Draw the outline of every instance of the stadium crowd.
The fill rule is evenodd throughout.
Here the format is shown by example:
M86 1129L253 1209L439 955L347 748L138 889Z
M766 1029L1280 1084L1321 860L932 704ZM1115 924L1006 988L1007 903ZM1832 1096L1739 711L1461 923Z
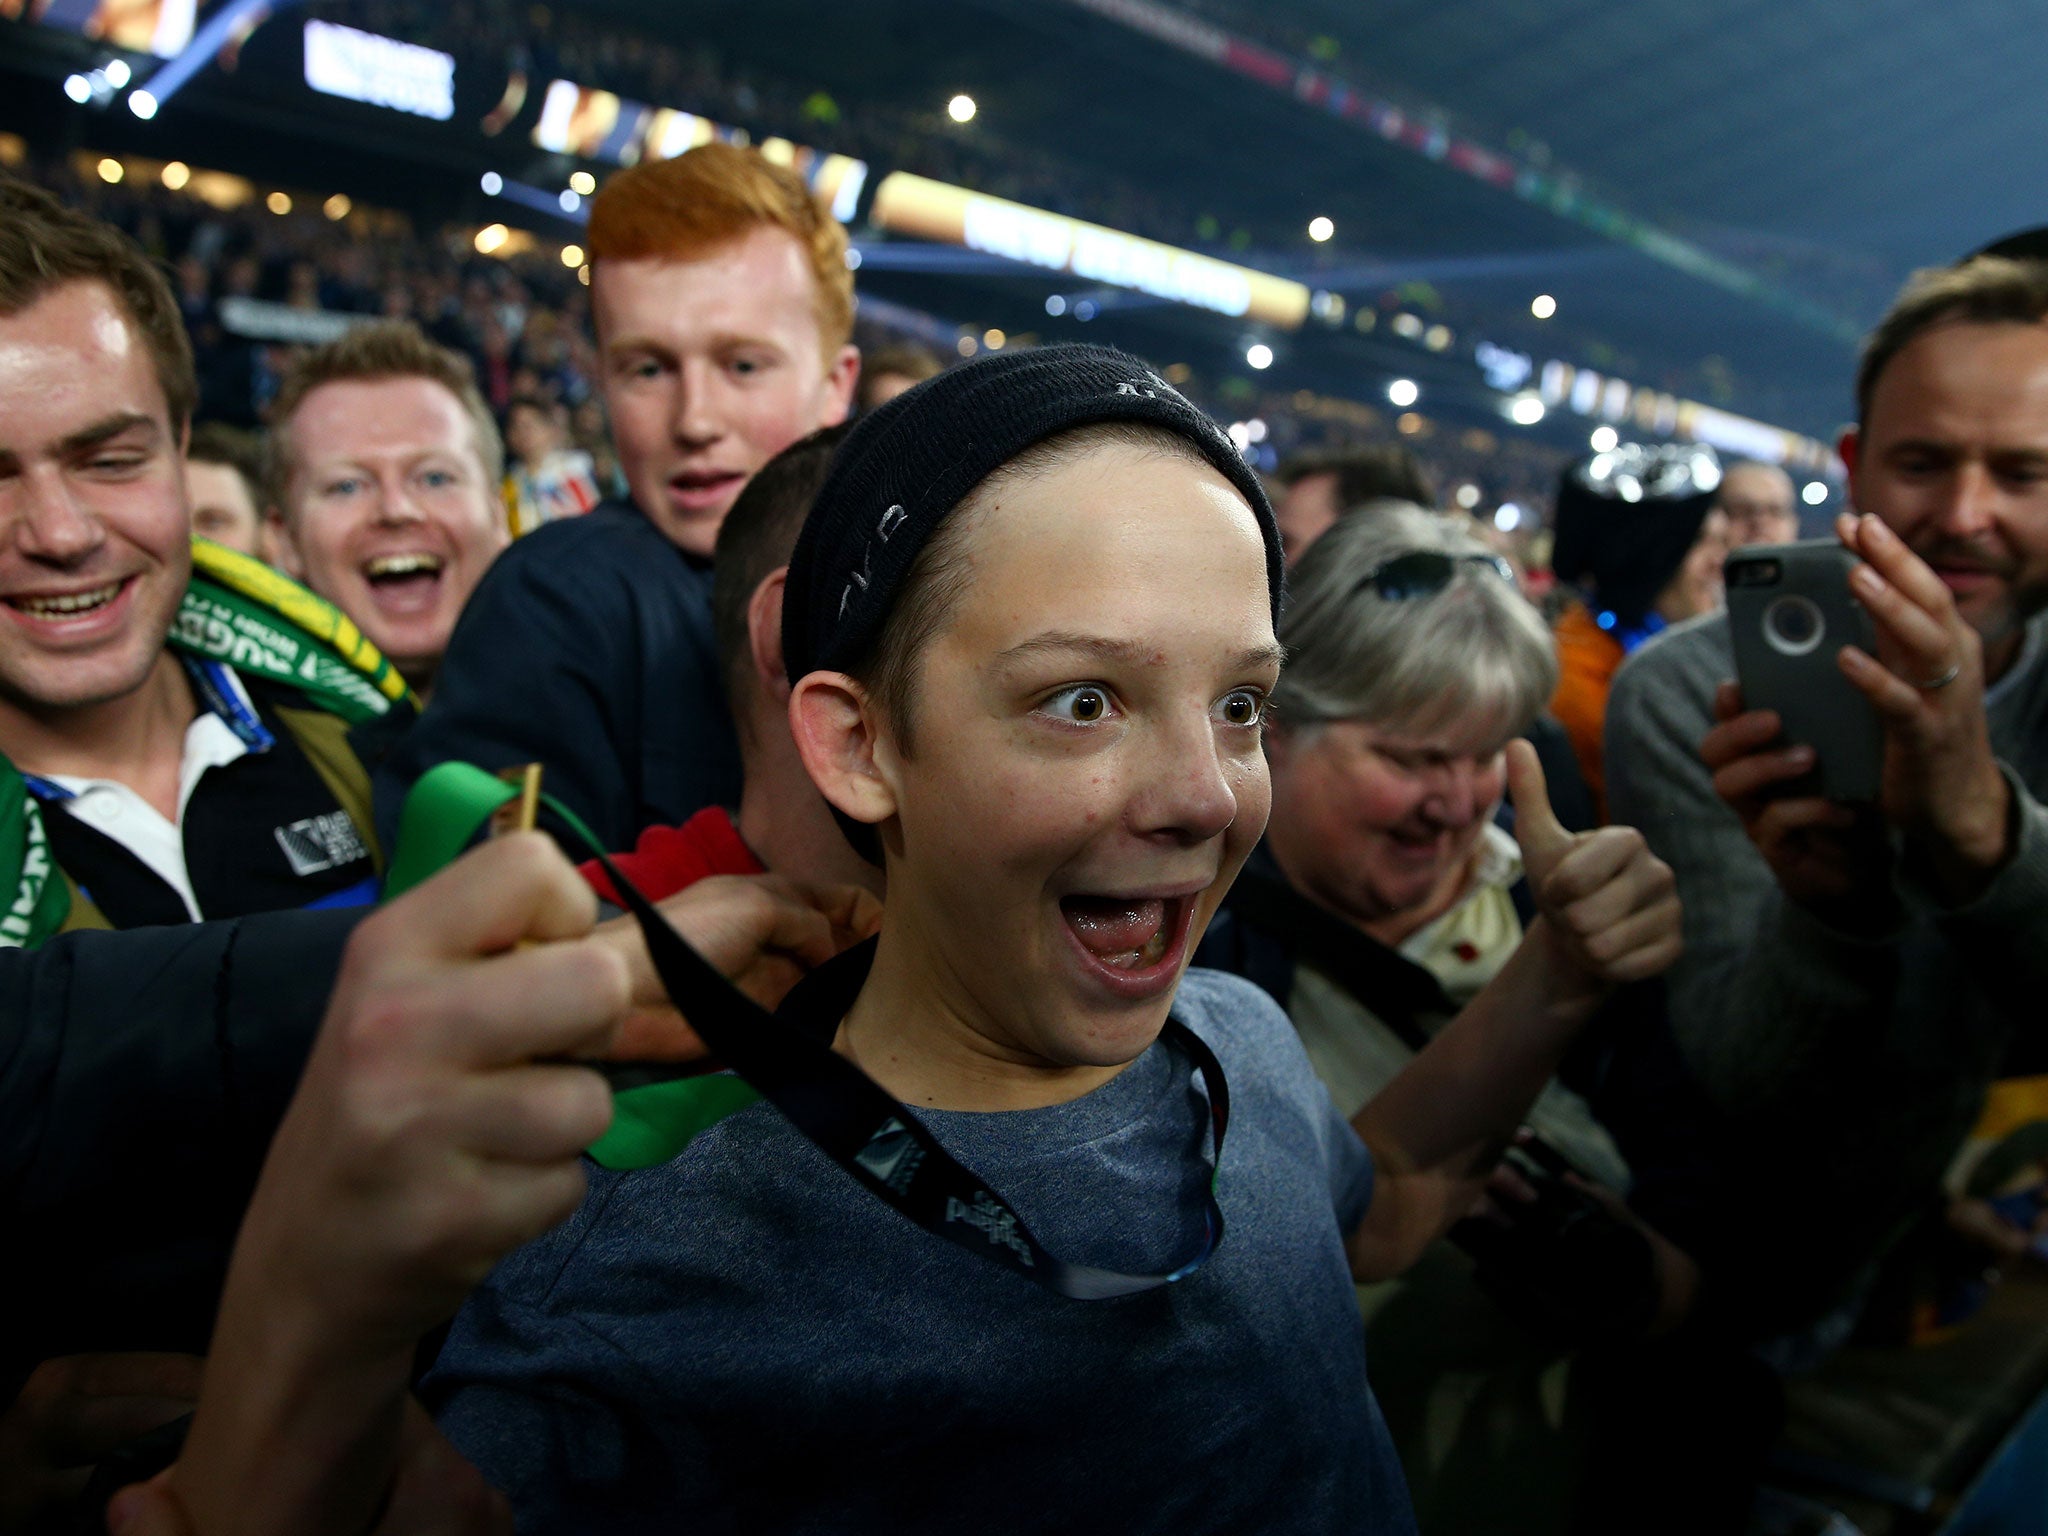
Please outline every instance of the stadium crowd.
M1917 276L1869 340L1844 449L1856 505L1831 534L1864 637L1800 683L1868 713L1868 788L1840 797L1856 738L1786 742L1791 709L1754 706L1730 550L1797 534L1790 479L1689 444L1626 444L1555 469L1546 572L1437 492L1488 471L1470 440L1436 477L1394 435L1291 454L1267 480L1214 418L1149 362L1096 346L1006 347L951 366L869 351L865 394L844 233L791 172L722 142L614 174L591 204L588 286L558 264L489 261L345 220L220 215L153 190L0 182L0 1117L12 1245L0 1339L0 1530L398 1532L519 1529L1581 1531L1741 1529L1794 1372L1873 1319L1892 1255L1936 1231L1985 1266L2022 1263L2044 1224L2034 1174L1983 1135L1987 1095L2031 1071L2048 936L2048 262L1989 255ZM315 347L248 343L221 323L228 295L364 318Z

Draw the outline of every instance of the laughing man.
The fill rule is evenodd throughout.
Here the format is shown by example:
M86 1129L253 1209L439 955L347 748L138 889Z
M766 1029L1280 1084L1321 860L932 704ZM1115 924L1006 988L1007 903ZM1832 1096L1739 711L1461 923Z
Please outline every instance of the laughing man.
M237 652L236 666L204 653L180 618L195 564L182 458L196 390L190 346L165 279L123 234L22 183L0 183L0 755L0 865L22 874L0 943L31 942L57 925L130 927L371 900L375 870L366 773L343 720L291 680L329 666L310 650L296 652L307 672L281 662L288 624L256 616L275 644Z

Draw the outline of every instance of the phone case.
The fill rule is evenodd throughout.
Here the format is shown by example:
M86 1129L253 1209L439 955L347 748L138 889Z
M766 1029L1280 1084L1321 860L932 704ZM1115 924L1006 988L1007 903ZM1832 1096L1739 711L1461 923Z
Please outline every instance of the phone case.
M1782 545L1745 547L1729 555L1725 568L1730 627L1737 672L1745 709L1772 709L1781 716L1783 741L1813 747L1817 767L1800 789L1838 802L1871 802L1879 796L1884 746L1880 722L1873 707L1841 671L1836 657L1846 643L1875 655L1873 621L1849 591L1848 575L1856 559L1835 540L1823 539Z

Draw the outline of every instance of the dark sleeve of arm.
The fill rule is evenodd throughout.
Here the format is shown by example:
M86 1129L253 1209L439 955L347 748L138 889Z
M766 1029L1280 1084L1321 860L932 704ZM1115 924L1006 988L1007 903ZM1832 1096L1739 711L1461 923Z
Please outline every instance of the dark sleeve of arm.
M363 912L346 910L265 914L237 920L160 928L61 935L36 951L0 950L0 1185L9 1215L89 1200L150 1201L202 1167L258 1165L293 1090L325 1009L346 939Z
M637 790L626 780L631 755L623 748L639 736L637 724L620 713L634 706L616 679L637 679L637 667L621 661L620 649L634 644L628 617L587 600L587 582L572 579L558 568L580 551L556 552L565 541L543 530L513 544L494 563L464 609L438 672L426 713L388 758L376 781L376 815L380 839L391 848L405 792L422 773L444 761L465 761L491 771L532 761L545 765L544 788L590 824L608 849L632 846Z

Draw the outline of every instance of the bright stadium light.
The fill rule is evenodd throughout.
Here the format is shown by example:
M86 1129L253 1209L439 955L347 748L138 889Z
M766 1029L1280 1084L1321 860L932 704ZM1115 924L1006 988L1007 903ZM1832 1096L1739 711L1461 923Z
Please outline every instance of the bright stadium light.
M274 191L266 197L266 205L272 213L281 216L292 212L293 202L289 195L281 191Z
M116 90L126 87L132 77L130 66L123 60L116 58L104 66L103 72L109 84Z
M1530 305L1530 312L1537 319L1546 320L1554 316L1557 310L1557 302L1553 296L1546 294L1535 296Z
M338 222L346 218L352 208L352 201L345 194L337 193L329 197L323 204L323 213L331 221Z
M1046 298L1044 307L1048 316L1057 317L1064 315L1068 308L1068 303L1065 297L1059 294L1052 294Z
M479 230L474 239L474 247L480 254L491 255L503 247L509 239L509 230L503 223L494 223Z
M126 171L119 160L108 157L100 160L97 164L97 173L103 181L111 185L120 183Z
M129 96L128 105L133 115L144 121L149 121L157 115L158 103L156 97L147 90L138 89Z
M1415 404L1419 398L1419 386L1412 380L1398 377L1387 385L1387 396L1391 404L1398 408L1405 409Z
M481 176L480 185L482 190L486 195L497 196L503 189L503 180L499 173L492 171L487 171Z
M1595 453L1604 453L1612 451L1619 443L1619 434L1613 427L1604 425L1595 429L1590 435L1589 446Z
M68 76L63 83L63 90L66 96L76 104L84 105L91 99L92 89L90 81L82 74L75 73Z
M559 194L558 205L565 214L573 214L580 209L582 201L581 195L573 189L566 189Z
M175 192L181 190L189 183L191 174L189 166L181 161L171 161L164 166L161 175L162 184L168 189Z
M1255 343L1246 348L1245 357L1246 364L1255 370L1264 370L1270 367L1275 358L1271 348L1263 343Z
M1802 490L1802 499L1809 506L1820 506L1827 501L1829 494L1829 487L1823 482L1816 480L1807 483Z
M947 106L948 115L954 123L964 124L972 120L977 113L977 104L971 96L961 93L952 97Z
M563 265L570 268L580 268L585 260L585 252L579 245L569 244L562 248L560 258Z
M1509 416L1517 425L1532 426L1542 421L1547 411L1540 398L1533 394L1525 393L1515 397L1510 406Z
M1318 243L1326 242L1334 236L1334 222L1326 216L1317 216L1310 221L1307 231L1310 239Z
M1502 504L1496 511L1493 521L1496 528L1503 533L1512 532L1521 525L1524 515L1522 509L1512 501Z
M591 196L596 190L596 179L589 171L578 170L569 175L569 187L581 196Z

